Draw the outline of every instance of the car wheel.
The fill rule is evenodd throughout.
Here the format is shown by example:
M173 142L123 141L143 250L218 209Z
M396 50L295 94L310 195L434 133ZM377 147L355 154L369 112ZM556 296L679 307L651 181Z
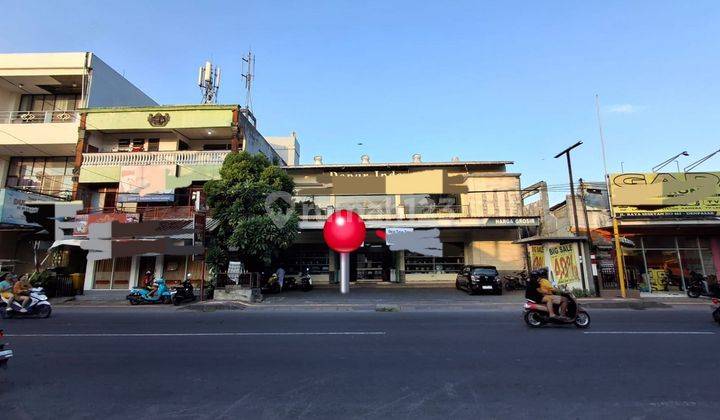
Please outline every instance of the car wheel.
M457 290L461 290L461 286L460 285L459 280L456 279L455 286Z
M718 308L714 310L713 314L713 318L716 322L720 324L720 308Z

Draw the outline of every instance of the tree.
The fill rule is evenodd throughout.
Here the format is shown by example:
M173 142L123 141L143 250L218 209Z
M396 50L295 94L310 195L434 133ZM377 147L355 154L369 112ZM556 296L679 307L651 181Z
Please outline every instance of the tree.
M264 155L241 152L228 154L220 170L221 179L208 181L204 187L212 216L219 224L209 245L207 260L209 264L217 269L226 265L229 259L229 249L237 248L240 258L248 271L261 271L268 268L274 259L294 242L298 231L298 215L291 210L290 198L294 187L293 179L278 166L272 165Z

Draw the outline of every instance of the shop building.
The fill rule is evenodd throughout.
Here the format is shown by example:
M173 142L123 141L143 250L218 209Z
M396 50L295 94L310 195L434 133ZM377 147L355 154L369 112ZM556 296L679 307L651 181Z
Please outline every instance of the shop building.
M256 129L254 116L248 110L236 105L190 105L82 109L74 163L79 176L72 192L82 207L75 220L78 230L75 235L81 247L89 251L84 284L86 290L126 290L136 285L146 270L171 282L182 280L188 272L198 283L204 276L203 247L197 240L198 218L204 206L202 188L206 181L218 178L221 165L228 154L237 151L264 154L272 162L285 167L286 161ZM204 216L202 232L211 231L216 222ZM299 148L295 136L281 144ZM100 225L110 225L113 221L112 231L99 232ZM118 224L127 226L121 229Z
M627 289L648 293L683 293L691 273L698 273L704 276L710 284L715 283L720 276L720 172L688 172L684 173L632 173L614 174L610 176L610 200L619 224L620 234L629 240L623 242L622 251ZM612 233L612 228L608 226L605 230Z
M53 241L53 228L27 219L27 214L54 214L53 207L71 198L73 187L73 172L78 129L81 123L78 109L105 106L136 105L155 105L153 100L91 52L60 53L0 54L0 271L32 272ZM58 257L67 261L69 249Z
M363 156L359 164L324 164L321 157L316 157L314 164L287 167L296 184L295 207L300 216L300 235L295 245L287 252L284 263L290 272L308 269L317 283L335 282L338 278L339 256L325 245L322 235L323 222L333 211L341 209L353 210L362 216L367 226L367 237L362 247L350 255L351 281L376 283L389 282L407 283L440 282L452 283L465 265L495 265L502 274L525 269L525 247L514 243L520 236L520 229L537 226L538 217L524 217L520 191L520 174L506 171L511 161L484 162L476 161L422 162L420 155L414 155L412 161L404 163L371 163L368 156ZM432 257L406 250L392 251L377 232L391 228L414 229L438 229L443 255Z

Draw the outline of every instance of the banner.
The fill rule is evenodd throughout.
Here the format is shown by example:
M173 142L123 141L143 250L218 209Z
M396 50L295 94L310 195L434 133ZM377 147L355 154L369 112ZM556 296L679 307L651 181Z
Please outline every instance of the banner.
M693 172L691 173L635 173L613 174L610 178L610 186L613 208L618 217L627 218L711 218L720 217L720 172Z
M121 167L119 186L118 202L165 202L174 200L174 188L168 187L167 177L170 176L174 177L175 171L175 165L151 165L146 166L125 166Z
M558 285L562 285L580 281L575 250L572 244L565 244L549 248L548 250L550 257L551 267L556 281Z
M534 245L530 247L531 270L535 270L547 266L545 262L545 255L544 246L540 245Z

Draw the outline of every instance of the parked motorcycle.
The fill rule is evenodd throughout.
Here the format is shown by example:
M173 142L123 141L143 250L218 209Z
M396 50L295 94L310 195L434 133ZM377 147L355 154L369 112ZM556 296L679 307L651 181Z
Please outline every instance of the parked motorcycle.
M132 305L162 303L171 303L172 301L171 293L167 286L164 278L160 278L154 281L158 287L156 292L151 296L151 291L144 287L136 287L132 289L126 298Z
M714 310L712 314L714 320L719 324L720 324L720 299L716 298L713 298L712 303L713 301Z
M267 281L261 288L261 293L272 294L280 293L283 288L280 283L277 274L272 274Z
M527 275L525 271L519 271L513 275L507 275L503 277L505 285L505 289L509 291L518 290L525 290L527 283Z
M298 280L294 276L290 277L286 277L282 288L283 291L292 290L300 290L306 292L312 290L313 286L312 279L309 273L309 269L307 268L303 270L303 271Z
M710 287L705 277L698 273L691 272L686 292L688 297L693 298L698 298L701 296L720 298L720 292L716 284L714 287Z
M562 296L568 299L567 313L565 318L550 318L547 307L544 303L533 301L527 298L524 307L524 320L529 327L536 328L541 327L547 324L557 324L566 325L573 324L579 328L588 328L590 325L590 316L579 304L574 296L570 293L561 293ZM559 305L555 312L559 313Z
M191 280L191 276L192 275L188 274L184 282L179 286L175 286L173 291L171 291L171 297L172 303L176 306L186 301L195 301L196 297L194 293L194 289Z
M0 305L0 317L4 319L15 317L27 317L48 318L52 311L52 307L42 287L30 288L29 293L30 301L25 308L26 312L22 312L22 306L17 300L13 300L12 307L11 305L12 311L7 311L8 307L9 299L1 298Z
M7 344L1 341L0 341L0 368L7 369L7 364L9 360L13 355L13 351L6 348ZM0 329L0 340L2 340L4 334L4 330Z

